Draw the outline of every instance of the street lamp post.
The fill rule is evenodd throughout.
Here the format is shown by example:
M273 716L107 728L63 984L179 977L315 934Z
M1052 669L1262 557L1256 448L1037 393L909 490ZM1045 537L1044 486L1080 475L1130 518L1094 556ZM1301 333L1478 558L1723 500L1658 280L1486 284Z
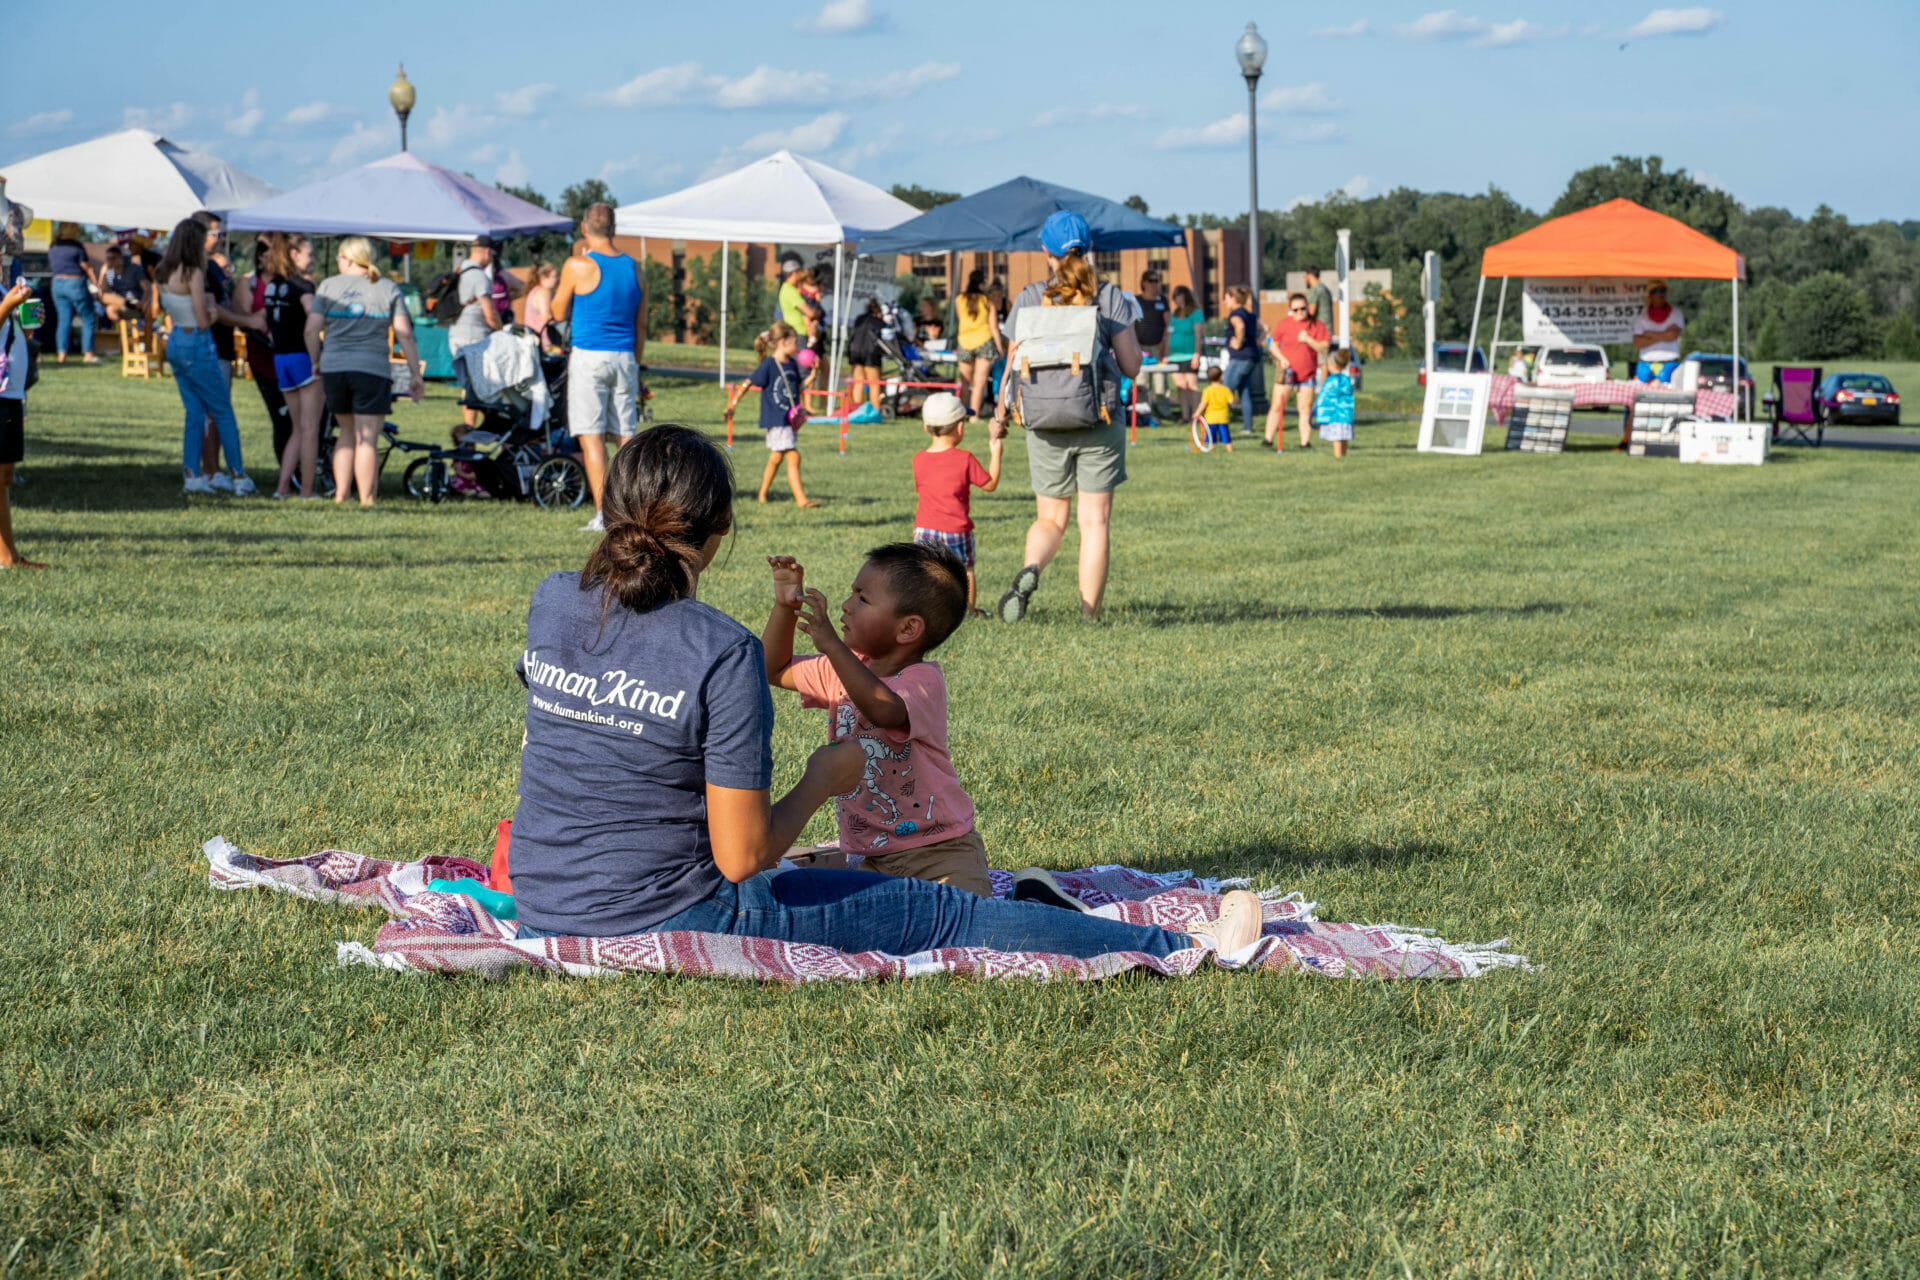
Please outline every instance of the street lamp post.
M1257 139L1256 119L1257 111L1257 87L1268 52L1268 44L1258 33L1254 22L1249 21L1243 34L1235 44L1235 54L1247 87L1249 98L1248 116L1249 136L1249 179L1250 201L1248 234L1249 286L1252 291L1254 311L1257 315L1260 302L1262 265L1258 220Z
M389 90L389 101L398 118L400 126L401 148L404 153L407 149L407 120L416 100L415 87L406 79L403 63L395 80Z

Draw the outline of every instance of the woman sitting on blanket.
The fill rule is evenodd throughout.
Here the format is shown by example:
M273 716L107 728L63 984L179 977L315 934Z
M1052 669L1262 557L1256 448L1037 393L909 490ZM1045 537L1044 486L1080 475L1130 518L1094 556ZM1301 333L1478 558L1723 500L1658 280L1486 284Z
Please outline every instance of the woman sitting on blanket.
M734 480L726 456L699 432L663 424L641 433L611 464L603 503L605 533L579 573L554 573L533 594L520 675L528 690L527 732L509 854L521 937L676 931L727 933L898 955L960 947L1090 956L1129 951L1160 957L1198 946L1234 953L1258 940L1261 904L1245 890L1225 895L1219 919L1184 934L1033 903L984 898L942 884L863 871L774 868L815 810L861 782L866 758L852 742L814 750L798 784L782 798L770 801L772 708L760 639L730 617L696 599L700 581L733 525Z

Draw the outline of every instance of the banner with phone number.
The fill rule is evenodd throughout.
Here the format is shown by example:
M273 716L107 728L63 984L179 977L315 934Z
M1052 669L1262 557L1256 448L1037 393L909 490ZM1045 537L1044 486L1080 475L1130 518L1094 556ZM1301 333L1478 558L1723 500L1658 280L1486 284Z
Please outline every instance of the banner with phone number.
M1633 320L1644 310L1644 279L1635 278L1525 278L1522 295L1523 341L1537 345L1593 345L1631 341Z

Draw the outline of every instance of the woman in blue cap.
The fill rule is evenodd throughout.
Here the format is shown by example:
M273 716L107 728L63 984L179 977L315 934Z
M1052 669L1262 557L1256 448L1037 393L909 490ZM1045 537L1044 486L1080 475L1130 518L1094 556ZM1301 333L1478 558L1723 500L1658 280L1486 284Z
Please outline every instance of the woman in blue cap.
M1112 411L1076 429L1031 430L1027 437L1030 476L1036 497L1036 518L1027 535L1023 567L998 605L1001 620L1014 623L1024 618L1043 569L1060 548L1077 493L1080 532L1079 581L1082 616L1098 618L1109 567L1109 531L1113 492L1126 479L1126 429L1121 415ZM1029 283L1016 297L1003 331L1014 341L1022 309L1031 306L1093 306L1096 310L1105 397L1116 402L1120 379L1137 375L1143 357L1133 328L1133 307L1119 287L1098 281L1088 260L1092 238L1085 218L1065 209L1047 218L1040 236L1052 273L1050 281ZM1013 396L998 397L991 436L1004 439ZM1018 351L1010 354L1006 379L1018 379Z

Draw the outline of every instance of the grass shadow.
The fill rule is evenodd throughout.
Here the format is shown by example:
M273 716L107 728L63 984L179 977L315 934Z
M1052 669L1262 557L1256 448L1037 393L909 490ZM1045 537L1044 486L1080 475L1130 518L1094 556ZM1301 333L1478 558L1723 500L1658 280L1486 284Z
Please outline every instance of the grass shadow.
M1566 612L1570 606L1560 602L1538 601L1516 606L1490 605L1451 605L1408 603L1367 606L1275 606L1226 601L1220 602L1141 602L1113 607L1110 617L1116 622L1130 622L1150 627L1227 624L1260 621L1375 619L1414 621L1443 620L1462 617L1555 615Z

